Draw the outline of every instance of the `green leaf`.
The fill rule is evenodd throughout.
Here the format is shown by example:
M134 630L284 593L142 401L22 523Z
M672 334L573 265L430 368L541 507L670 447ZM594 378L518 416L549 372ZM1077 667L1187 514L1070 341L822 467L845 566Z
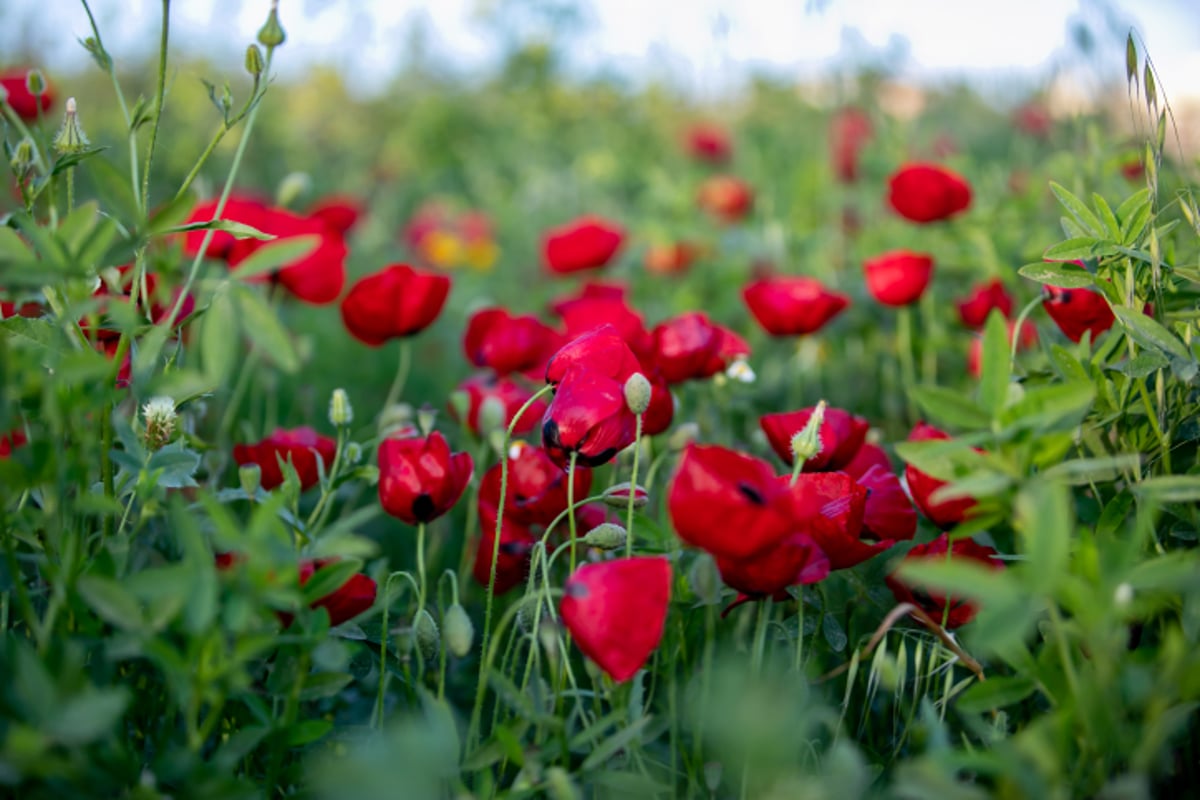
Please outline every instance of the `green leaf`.
M1128 244L1132 244L1141 240L1152 216L1152 199L1147 188L1129 200L1138 199L1137 204L1130 207L1125 214L1120 214L1119 208L1118 212L1122 221L1121 242ZM1125 203L1121 208L1125 209Z
M1021 267L1018 272L1022 276L1040 283L1060 288L1082 288L1090 286L1094 283L1091 274L1074 264L1053 262L1034 262Z
M580 767L581 771L588 771L600 767L619 751L624 749L639 738L653 717L645 716L609 737L596 746Z
M1055 367L1063 379L1068 382L1091 382L1091 377L1087 370L1074 355L1060 345L1052 344L1049 349L1048 354Z
M69 747L85 745L103 737L107 738L129 704L131 698L128 690L123 687L104 689L89 687L80 693L66 700L47 726L47 732L58 742Z
M1129 471L1136 473L1140 469L1141 455L1136 453L1129 453L1093 458L1082 458L1062 462L1046 470L1042 474L1045 478L1061 481L1073 485L1083 485L1095 482L1106 482L1116 480Z
M1058 183L1051 181L1049 185L1059 202L1070 215L1082 226L1096 237L1103 237L1105 229L1100 221L1084 202Z
M1092 198L1093 204L1099 217L1102 221L1109 236L1119 240L1121 236L1121 232L1120 225L1110 206L1104 198L1097 193L1093 193Z
M320 673L309 675L299 696L301 700L310 700L334 696L351 683L354 679L353 675L346 673Z
M288 333L275 315L274 311L249 287L238 284L234 286L237 305L243 322L243 328L252 341L283 371L290 374L299 370L300 361Z
M1133 485L1132 489L1136 494L1152 498L1160 502L1173 503L1180 503L1200 501L1200 475L1168 475L1149 478Z
M325 719L309 719L294 723L287 728L286 744L290 747L297 747L313 743L325 736L333 727L333 722Z
M1036 687L1032 679L1024 676L990 678L971 687L955 701L955 707L960 711L966 713L979 713L1012 705L1023 700L1032 694Z
M173 198L154 213L151 217L148 224L148 231L152 234L162 234L174 227L182 224L196 204L196 195L190 190L179 196Z
M993 309L987 319L985 327L982 352L982 371L979 388L979 401L991 418L995 418L1006 405L1011 368L1008 329L1003 315L998 309Z
M836 617L831 613L826 613L822 620L821 626L823 635L827 643L834 652L839 653L844 651L848 642L848 637L843 627Z
M152 455L147 465L147 470L152 473L158 472L157 483L162 488L173 488L194 487L198 485L192 477L200 465L201 459L199 454L189 450L182 441L176 441L161 448Z
M938 592L976 600L985 605L1002 604L1021 598L1026 591L1005 572L995 571L971 559L938 557L930 559L904 559L899 566L897 574L906 584L924 587Z
M1079 424L1094 401L1095 388L1091 383L1072 382L1035 388L1026 391L1022 398L1002 412L1001 421L1004 427L1019 430L1032 430L1047 431L1059 428L1071 428Z
M1191 359L1191 353L1181 341L1162 325L1152 318L1139 311L1120 306L1115 306L1113 312L1133 339L1144 346L1154 348L1170 356L1183 359Z
M300 260L311 254L321 244L321 236L312 234L278 239L260 247L249 257L239 264L231 275L240 280L247 281L258 276L271 273L284 266Z
M986 428L990 423L990 416L977 404L953 389L934 385L913 386L909 391L913 399L926 415L937 424L957 428Z
M1147 350L1139 353L1136 357L1116 368L1121 373L1136 379L1143 379L1157 371L1169 367L1171 362L1157 350Z
M34 255L31 249L12 228L0 224L0 262L7 261L13 261L24 262L33 260Z
M966 497L981 498L996 496L1008 490L1014 480L1004 473L991 470L973 472L962 478L957 478L936 490L931 497L931 502L940 503Z
M136 599L119 583L110 579L93 575L84 575L77 580L76 588L81 596L99 617L118 628L129 631L134 631L143 627L144 621L142 609Z
M223 284L214 294L207 311L200 322L200 332L199 347L205 374L217 385L222 385L231 374L238 356L239 334L238 321L227 285Z
M360 559L346 558L328 563L315 571L302 587L302 592L305 604L310 605L323 598L335 592L348 582L353 575L361 570L363 563Z
M1125 58L1126 62L1127 84L1133 82L1135 85L1138 81L1138 62L1137 51L1132 34L1131 30L1127 35L1126 49Z
M1047 249L1043 254L1043 258L1050 261L1062 261L1093 260L1118 252L1116 243L1099 239L1084 237L1074 237L1066 240Z
M261 240L272 240L278 237L245 224L231 220L221 219L209 221L197 222L174 226L165 229L160 233L165 234L185 233L192 231L214 230L229 233L236 239L244 239L251 238Z
M75 153L71 153L60 157L56 160L51 169L51 176L55 176L66 170L75 166L107 149L107 147L96 147Z
M1065 485L1049 481L1031 481L1019 492L1015 502L1016 526L1022 535L1023 550L1027 557L1024 563L1033 591L1048 594L1052 593L1067 570L1073 527L1069 491Z

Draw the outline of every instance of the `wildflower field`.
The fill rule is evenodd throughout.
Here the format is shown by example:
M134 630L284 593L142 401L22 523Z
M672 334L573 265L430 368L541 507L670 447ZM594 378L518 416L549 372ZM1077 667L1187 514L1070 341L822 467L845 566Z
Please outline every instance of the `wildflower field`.
M33 64L1 64L0 324L0 794L23 798L860 798L1184 798L1200 792L1200 340L1200 207L1193 190L1198 165L1141 40L1128 38L1119 114L1056 115L1039 95L1000 111L966 88L927 92L919 114L897 112L879 73L842 76L820 100L764 79L733 99L702 103L664 89L563 78L548 49L522 48L483 83L415 73L378 99L357 99L331 74L278 83L290 9L264 3L262 29L245 31L245 63L205 65L174 54L167 1L155 61L126 64L82 2L90 72L58 76Z

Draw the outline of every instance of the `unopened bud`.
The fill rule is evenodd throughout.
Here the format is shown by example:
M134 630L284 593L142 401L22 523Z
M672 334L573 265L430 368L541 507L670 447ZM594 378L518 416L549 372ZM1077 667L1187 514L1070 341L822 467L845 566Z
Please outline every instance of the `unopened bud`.
M65 106L64 122L53 142L56 151L63 155L83 152L89 145L89 141L79 122L75 97L67 98Z
M286 35L280 24L278 16L278 0L273 0L267 21L260 29L257 34L257 41L270 50L282 44L286 39Z
M219 104L224 116L228 119L234 104L232 92L230 85L226 82L223 86Z
M43 74L39 69L30 69L26 76L26 88L29 93L37 97L41 97L46 92L47 84Z
M246 71L253 77L258 78L262 73L264 68L263 57L260 48L255 44L250 44L247 48L244 62Z
M337 388L332 391L329 408L329 421L335 427L341 427L349 425L353 420L353 410L346 391L341 388Z
M422 435L428 436L433 429L436 421L437 414L437 410L429 404L425 404L417 411L417 423Z
M288 207L311 190L312 182L310 175L306 172L294 171L285 176L278 186L276 193L276 204L281 207Z
M440 644L440 633L437 625L432 616L426 609L422 609L415 618L413 624L415 640L421 657L426 661L431 661L436 657Z
M606 522L594 527L583 537L582 541L585 545L605 550L615 550L625 546L627 538L627 532L625 528L618 524Z
M624 385L624 394L627 405L631 412L636 415L641 415L648 409L652 395L652 387L648 379L640 373L633 373L626 381Z
M627 508L629 503L630 489L630 482L624 482L609 487L602 493L602 500L606 505L616 508ZM648 505L649 499L647 490L640 485L635 488L633 499L633 506L638 509Z
M241 487L247 496L252 498L256 495L261 483L261 468L256 464L247 464L240 467L238 473Z
M494 396L488 396L481 403L478 416L478 428L481 433L489 433L506 427L506 408L504 402Z
M470 410L470 396L467 391L459 389L450 393L448 400L452 416L460 422L464 422L468 419Z
M456 602L446 610L443 621L445 638L448 651L456 657L461 658L469 654L472 648L475 630L471 618L460 604Z
M398 403L386 407L381 413L379 423L380 434L385 438L392 438L405 429L412 426L413 418L413 409L408 403Z
M824 422L826 402L822 399L814 409L804 428L793 436L790 443L791 449L796 463L802 464L819 454L821 450L820 429Z
M177 416L174 400L169 397L160 396L151 398L142 408L144 427L144 442L147 449L154 451L161 448L170 442L175 432Z
M698 424L694 422L686 422L677 426L668 439L668 446L673 451L681 451L691 443L697 440L700 435L700 429Z
M518 628L525 634L532 633L533 627L535 610L527 604L523 604L517 608L516 621Z
M27 138L23 138L14 149L12 157L10 161L10 166L18 181L24 180L32 169L34 162L34 156L33 143Z
M345 446L344 455L346 462L351 465L357 464L361 461L363 453L362 446L356 442L348 442Z

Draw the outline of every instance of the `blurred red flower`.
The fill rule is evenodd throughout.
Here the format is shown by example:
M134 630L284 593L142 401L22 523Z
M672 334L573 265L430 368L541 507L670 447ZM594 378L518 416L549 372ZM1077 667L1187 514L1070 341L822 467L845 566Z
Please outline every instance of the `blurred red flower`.
M977 606L963 599L911 588L892 572L884 580L899 603L907 602L918 606L936 622L942 623L945 618L945 628L954 629L971 621L977 612ZM947 547L950 547L949 559L968 559L984 565L993 570L1000 570L1004 568L1003 562L996 558L999 554L992 548L980 545L969 538L955 540L950 546L948 535L944 533L935 540L914 546L900 563L911 560L947 561Z
M946 219L967 209L971 201L971 188L964 178L952 171L934 164L909 164L900 168L889 180L890 191L889 200L892 207L899 214L910 221L923 224Z
M279 429L257 443L236 445L233 450L234 461L240 465L257 464L261 471L261 486L269 491L284 483L284 477L279 462L291 462L299 476L302 492L316 485L319 479L317 459L321 459L327 469L331 466L336 452L336 442L333 438L320 435L311 427L301 427L293 429Z
M548 270L554 273L563 274L602 268L610 262L624 241L624 230L611 221L590 214L547 232L543 239L543 250L544 262Z
M714 123L696 123L687 130L685 138L685 147L689 155L696 160L712 164L721 164L726 162L732 157L732 143L729 135L724 128Z
M964 326L973 329L982 329L992 309L998 309L1006 318L1012 313L1013 301L1000 279L994 279L987 283L976 286L970 295L957 303L958 312Z
M826 407L822 424L818 432L820 451L806 461L802 469L806 472L817 472L843 469L849 464L863 444L870 426L866 419L836 407ZM760 418L760 425L774 451L789 466L794 465L795 457L791 443L794 436L805 428L815 410L815 406L792 412L773 413L764 415Z
M756 319L766 332L774 336L791 336L809 334L819 330L849 305L849 296L829 290L815 278L796 276L777 276L756 279L743 288L743 299Z
M859 160L861 152L873 134L872 126L869 116L859 108L847 107L836 112L831 120L829 136L834 173L838 180L844 183L851 183L857 180L859 172Z
M469 377L459 384L456 390L462 397L461 407L454 401L453 394L449 406L452 416L477 436L482 434L480 415L486 401L493 400L503 412L498 424L505 426L510 424L514 416L533 394L531 390L508 377L499 377L490 373L481 373ZM514 429L514 434L522 434L533 430L544 413L546 405L540 398L527 409Z
M0 94L6 94L6 101L21 119L27 122L37 121L40 111L44 114L53 104L56 95L47 82L45 90L39 97L30 92L28 86L28 70L16 69L0 72Z
M463 341L464 350L469 361L478 367L490 367L501 375L534 370L545 365L549 358L563 343L563 335L531 315L514 316L502 308L486 308L472 314L467 323Z
M728 175L716 175L705 180L698 191L697 201L700 208L721 222L732 223L739 221L748 214L753 204L754 197L753 190L744 180Z
M910 495L921 513L938 527L944 530L952 528L966 519L978 503L973 497L963 497L936 502L931 498L935 492L948 483L933 477L908 464L905 471L905 477ZM908 441L951 440L950 436L944 432L923 422L918 422L909 435Z
M927 254L899 250L884 253L866 261L863 266L867 289L877 301L888 306L899 307L915 303L925 291L932 277L934 263L932 257Z
M379 346L391 339L415 335L432 323L440 313L450 290L450 279L443 275L418 271L405 264L394 264L358 280L341 303L341 314L348 331L356 338L371 346Z

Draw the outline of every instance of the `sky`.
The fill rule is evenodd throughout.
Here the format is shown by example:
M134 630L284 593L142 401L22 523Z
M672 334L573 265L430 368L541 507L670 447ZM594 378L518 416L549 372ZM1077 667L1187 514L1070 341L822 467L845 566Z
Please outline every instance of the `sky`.
M579 0L435 0L281 0L280 15L289 38L276 63L285 79L316 63L333 64L347 73L362 94L381 91L390 76L405 63L414 28L420 30L429 54L464 75L480 74L496 63L515 29L519 39L544 29L532 9L574 4L582 11L578 32L560 41L575 74L613 73L630 80L663 79L702 97L732 91L754 71L810 79L855 59L890 63L904 77L934 81L964 77L977 81L1034 84L1056 65L1069 64L1088 81L1123 81L1124 35L1132 25L1145 43L1159 71L1159 85L1170 98L1200 97L1200 0L802 0ZM89 34L86 16L77 0L5 0L0 3L0 55L21 43L45 54L50 65L82 65L87 58L74 40ZM242 52L265 17L267 0L176 0L172 9L173 40L177 45L240 62ZM91 0L109 49L120 58L148 57L156 45L159 0ZM1072 29L1083 23L1096 43L1091 60L1071 49Z

